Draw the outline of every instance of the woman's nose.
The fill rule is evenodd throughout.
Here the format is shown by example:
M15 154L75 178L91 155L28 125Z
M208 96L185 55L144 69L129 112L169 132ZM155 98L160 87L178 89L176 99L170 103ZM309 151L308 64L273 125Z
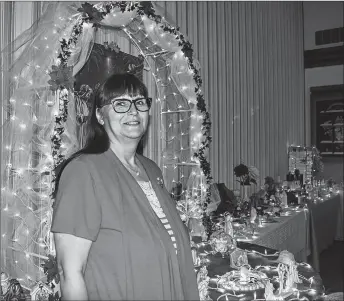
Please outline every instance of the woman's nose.
M133 102L128 113L136 115L137 113L138 115L138 112L134 103Z

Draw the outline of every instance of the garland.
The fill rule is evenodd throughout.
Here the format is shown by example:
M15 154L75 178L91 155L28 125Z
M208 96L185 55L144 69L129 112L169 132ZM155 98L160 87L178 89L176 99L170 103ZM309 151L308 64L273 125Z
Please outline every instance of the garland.
M52 78L52 89L60 88L61 90L66 89L72 90L70 72L67 72L67 61L71 54L70 47L77 42L79 36L81 35L84 23L93 23L93 27L100 27L100 23L106 15L110 13L116 7L120 8L121 12L137 10L138 15L142 16L145 15L158 24L161 23L162 17L156 14L151 2L131 2L121 1L119 2L106 2L99 10L91 4L86 2L77 10L82 13L82 18L73 28L71 36L68 41L65 38L60 41L61 47L61 51L58 57L61 62L60 67L52 66L53 71L49 74ZM206 199L203 205L203 216L202 220L208 234L211 234L213 227L210 217L206 213L207 206L210 202L210 185L212 180L210 164L207 160L205 153L209 147L211 142L210 132L211 126L210 116L206 109L206 104L203 94L201 93L202 81L200 74L193 62L193 51L191 43L185 39L184 35L180 33L179 29L164 23L162 29L165 31L175 35L179 45L185 57L187 58L188 64L193 73L193 77L196 84L195 90L197 97L197 108L203 115L202 132L204 138L197 152L194 153L194 157L198 158L202 171L205 176L207 185L206 190ZM67 118L68 98L63 96L60 99L60 110L59 114L55 119L55 125L54 134L51 139L52 143L52 150L54 161L54 169L62 162L64 158L59 152L61 144L61 136L64 130L63 125ZM53 182L56 180L53 174ZM60 74L60 77L55 76Z

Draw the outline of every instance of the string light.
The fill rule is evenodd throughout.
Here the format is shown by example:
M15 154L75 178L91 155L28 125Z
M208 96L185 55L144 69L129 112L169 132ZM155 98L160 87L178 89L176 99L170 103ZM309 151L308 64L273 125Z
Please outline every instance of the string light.
M180 149L175 148L174 157L176 161L180 155L177 158L176 153L190 149L187 145L180 143ZM158 73L160 71L157 69L155 74L153 71L152 75L155 79L156 83L165 83ZM171 141L175 140L175 138L179 138L179 135L184 136L188 134L188 133L183 132L187 129L183 128L183 131L179 127L178 134L173 134ZM27 124L22 120L20 120L19 126L20 130L27 129ZM51 166L46 165L42 164L42 167L36 169L41 169L41 171L51 171ZM29 169L19 168L15 170L16 174L18 175L22 174ZM174 168L172 169L178 168L178 165L171 165L163 164L163 169ZM163 100L166 101L166 95L159 95L156 99L157 103ZM168 76L168 80L170 87L174 87L174 82L170 76ZM49 198L48 194L36 194L42 199ZM185 177L188 178L189 172L186 176L182 171L179 178L182 179ZM174 92L173 97L183 98L179 93ZM175 119L181 123L188 120L188 118ZM53 159L51 155L49 156L45 156L44 160L49 161ZM123 23L122 28L124 32L129 33L129 31ZM53 109L52 113L54 116L58 116L59 112ZM171 65L167 63L160 69L164 70ZM177 179L173 179L172 183L183 183ZM187 88L185 85L180 88L184 92ZM14 113L10 120L17 120ZM175 120L172 125L170 122L170 128L174 130L173 126L176 122ZM182 159L181 164L186 164L189 162ZM32 190L32 186L26 186L26 190ZM163 54L154 54L153 57L156 58ZM68 145L61 144L61 148L67 148ZM83 23L83 26L92 26L92 24ZM50 74L50 70L43 70L46 74ZM160 37L168 36L168 34L162 33ZM167 100L170 101L177 101L171 97ZM177 105L178 109L184 108L182 105ZM16 213L15 216L20 218L20 213ZM44 243L42 241L39 246L44 247ZM190 129L195 130L195 126L190 126ZM178 55L184 56L184 54L180 51ZM197 132L202 137L201 131L196 131L197 136ZM185 103L187 104L190 100L186 98ZM146 20L145 16L142 16L141 20ZM182 194L185 194L186 190L182 189ZM26 253L26 257L29 258L30 257L29 253ZM62 21L66 19L60 17L58 18ZM146 46L146 50L152 49L150 47ZM27 81L32 85L33 84L32 80ZM20 147L21 151L26 149L24 147ZM31 206L27 206L28 209L32 210ZM53 32L55 34L58 32L54 29ZM152 45L157 45L156 40ZM46 45L46 49L49 49L49 45ZM57 50L53 52L57 54L59 53ZM27 103L21 103L24 105L30 105ZM169 41L167 45L172 45ZM39 47L34 46L35 50ZM26 234L31 235L29 231ZM144 36L148 37L148 33ZM40 68L37 64L36 68ZM195 173L194 169L191 173ZM201 127L198 124L197 128ZM203 171L200 173L204 175ZM199 177L201 175L195 174ZM56 23L54 27L57 27ZM154 31L154 25L152 29ZM166 51L163 48L162 51ZM19 79L16 76L15 79ZM190 139L194 139L191 136ZM39 239L43 239L41 236ZM140 42L138 39L135 40ZM167 110L170 112L172 110ZM10 169L12 166L10 164ZM66 33L63 34L66 36ZM194 148L197 149L197 146ZM139 28L140 30L143 28Z

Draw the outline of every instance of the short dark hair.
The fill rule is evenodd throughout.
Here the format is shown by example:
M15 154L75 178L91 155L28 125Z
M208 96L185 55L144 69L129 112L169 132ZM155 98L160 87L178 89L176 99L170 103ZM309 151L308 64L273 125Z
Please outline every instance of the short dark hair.
M90 112L86 125L86 130L87 136L85 140L85 144L82 149L73 154L58 166L55 171L56 175L55 188L53 196L55 199L58 188L60 178L63 171L69 162L78 157L84 154L98 154L106 152L110 146L110 141L107 133L102 125L98 121L96 115L96 109L105 105L109 104L112 99L127 93L131 96L141 95L144 97L148 97L148 91L143 82L134 75L129 73L122 74L114 74L108 77L94 92L90 99L91 103Z
M129 73L123 74L114 74L105 80L97 89L95 93L95 103L98 108L103 106L109 104L111 100L127 93L133 97L138 95L142 95L144 97L148 98L148 91L146 87L141 80L134 75Z

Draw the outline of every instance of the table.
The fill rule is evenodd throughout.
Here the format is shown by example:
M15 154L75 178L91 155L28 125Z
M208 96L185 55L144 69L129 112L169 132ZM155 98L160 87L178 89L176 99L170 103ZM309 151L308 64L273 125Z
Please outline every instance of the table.
M307 262L307 254L309 238L308 225L308 214L306 210L302 209L297 209L287 208L288 215L282 215L284 216L273 218L278 222L274 223L263 223L263 228L258 228L250 242L257 245L281 251L286 250L294 254L296 260L300 262Z
M263 228L259 228L255 236L252 239L244 241L249 241L254 244L278 250L278 251L287 250L294 254L296 261L307 262L307 257L310 256L309 262L316 271L320 272L319 256L321 252L328 248L336 240L338 236L342 236L343 208L343 193L337 193L321 200L311 200L307 202L308 210L303 209L289 208L285 210L289 215L274 218L279 222L265 224Z
M344 193L342 189L339 193L340 199L340 210L338 219L337 232L335 239L336 240L340 241L344 241L344 228L343 230L344 222L344 204L343 206Z
M332 245L338 234L338 225L342 215L341 194L335 194L326 199L326 198L322 201L318 200L314 201L314 200L308 202L309 216L309 234L310 232L309 246L311 255L311 259L310 264L320 273L319 255L326 249L331 245Z

